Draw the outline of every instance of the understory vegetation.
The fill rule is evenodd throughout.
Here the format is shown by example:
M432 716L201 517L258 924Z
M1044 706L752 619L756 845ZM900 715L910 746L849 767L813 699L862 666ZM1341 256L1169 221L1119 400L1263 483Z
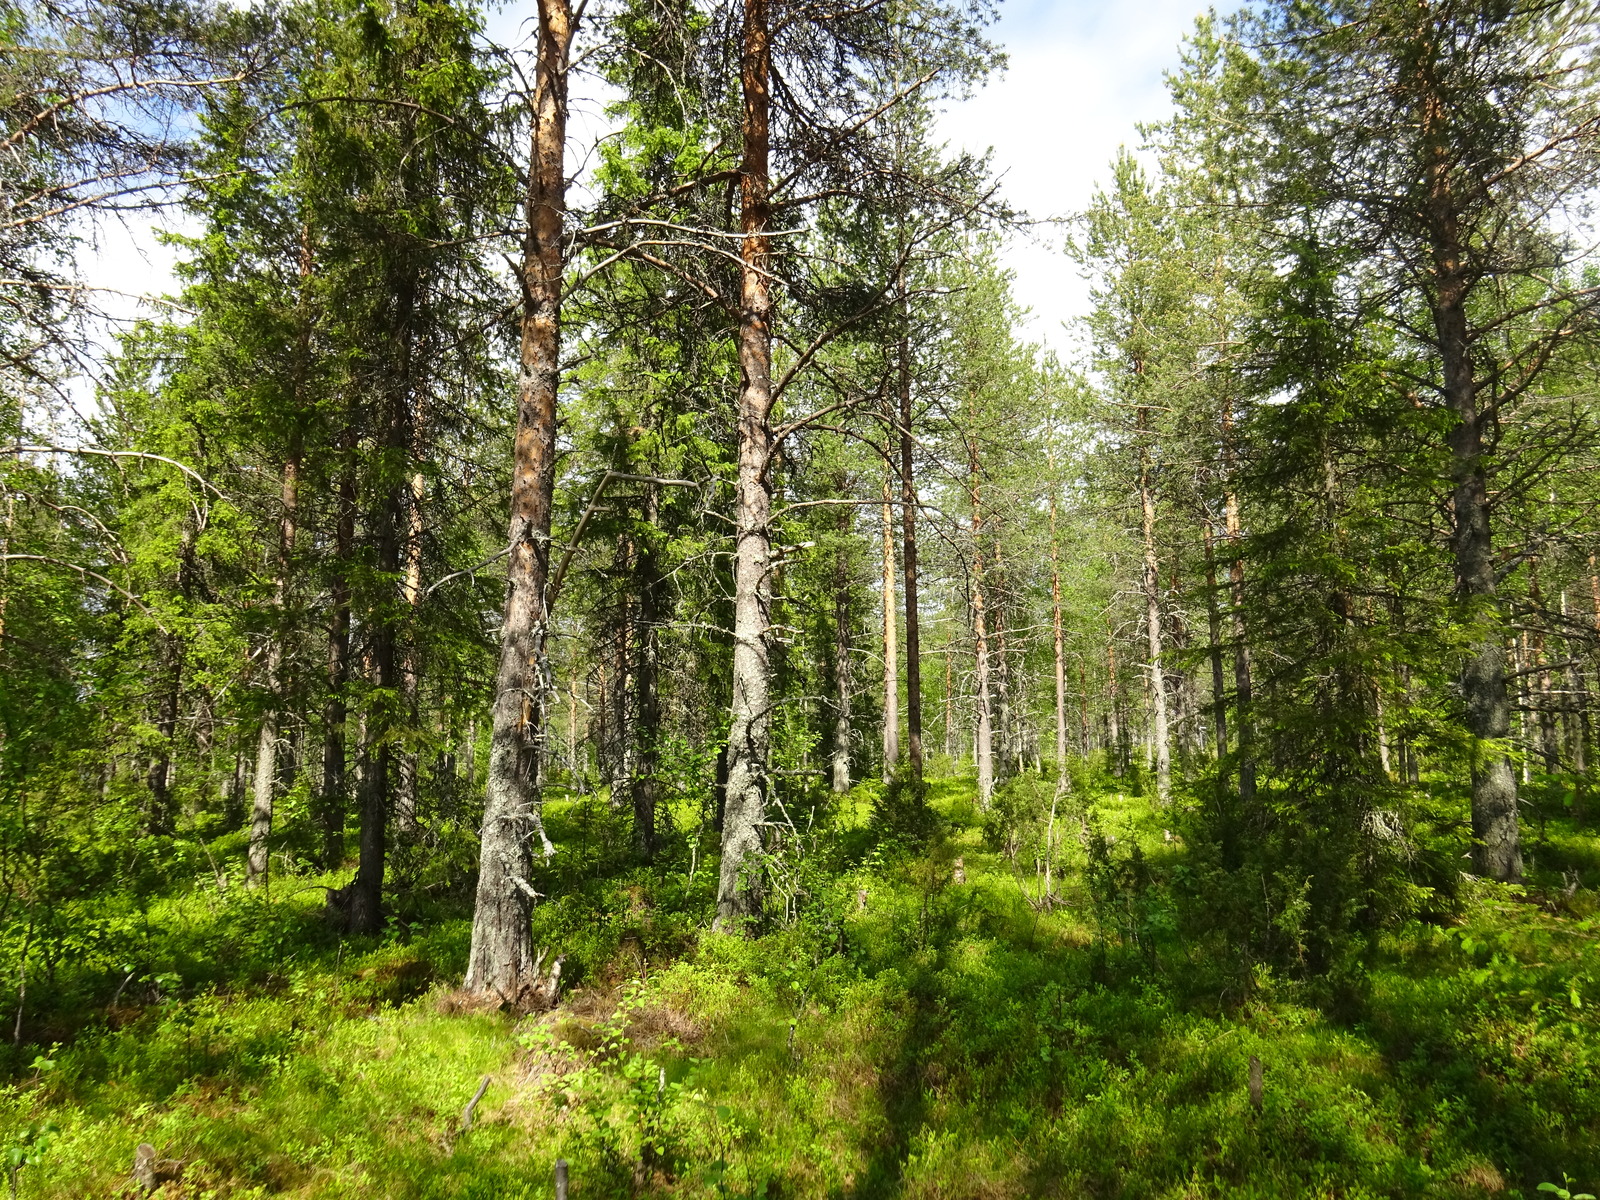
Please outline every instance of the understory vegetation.
M945 117L1006 69L990 0L297 0L0 0L0 1155L14 1197L862 1197L1594 1198L1600 1163L1600 0L1261 0L1175 29L1165 111L1111 160L1093 193L1020 212L996 155L944 140ZM1028 315L1014 266L1087 279L1080 309L1056 332ZM100 250L114 230L173 265L132 279ZM1035 155L1070 154L1071 119L1033 104Z
M1054 783L1020 776L1002 822L979 813L970 776L932 780L933 831L918 840L881 832L881 785L824 801L796 870L796 916L747 939L709 934L715 877L684 848L643 870L616 859L627 832L602 794L552 800L547 821L566 865L543 882L560 896L536 910L535 940L565 950L571 988L560 1008L522 1018L486 1010L460 991L471 914L460 895L403 901L385 938L342 938L327 926L314 876L269 897L172 864L171 884L105 921L88 947L36 987L59 1017L53 1044L23 1049L2 1101L7 1129L42 1132L18 1176L22 1196L113 1195L143 1140L186 1167L166 1196L548 1197L555 1158L570 1162L571 1196L1509 1196L1600 1174L1598 839L1555 811L1534 843L1526 885L1463 884L1450 920L1406 924L1376 937L1359 978L1308 982L1234 960L1187 884L1186 809L1164 810L1091 767L1059 806L1062 869L1047 894L1028 837L1047 816ZM1259 1108L1249 1094L1251 1056L1263 1064ZM461 1113L486 1078L489 1084L463 1133ZM1465 799L1445 792L1439 808L1459 818Z

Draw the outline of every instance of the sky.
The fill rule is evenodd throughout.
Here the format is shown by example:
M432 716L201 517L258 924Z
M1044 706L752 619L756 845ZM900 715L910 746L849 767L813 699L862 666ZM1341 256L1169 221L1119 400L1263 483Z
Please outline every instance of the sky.
M974 97L944 113L938 131L951 145L978 152L992 146L1006 200L1036 220L1069 218L1087 208L1097 183L1109 179L1109 165L1121 146L1138 147L1138 123L1160 120L1171 111L1163 73L1177 66L1179 42L1206 6L1196 0L1007 0L991 35L1008 54L1008 70ZM1066 327L1089 311L1089 286L1061 249L1065 226L1040 225L1034 237L1012 237L1004 263L1015 275L1014 295L1033 314L1026 334L1068 356L1077 341Z
M1008 54L1008 68L968 100L950 107L940 118L937 132L952 146L980 152L991 147L1006 200L1035 219L1066 218L1086 208L1120 144L1138 145L1137 123L1158 120L1170 110L1163 75L1177 64L1178 44L1204 6L1196 0L1005 0L990 37ZM1003 260L1015 277L1015 295L1033 313L1026 334L1072 359L1077 340L1068 327L1088 310L1088 285L1062 251L1063 225L1044 224L1011 240ZM90 254L89 277L101 286L135 294L158 295L175 291L175 250L157 243L149 224L102 229ZM513 43L531 4L512 2L490 17L489 35ZM574 101L573 140L587 143L602 126L598 100ZM107 306L130 317L138 306L130 301ZM177 215L169 212L159 223L171 223Z

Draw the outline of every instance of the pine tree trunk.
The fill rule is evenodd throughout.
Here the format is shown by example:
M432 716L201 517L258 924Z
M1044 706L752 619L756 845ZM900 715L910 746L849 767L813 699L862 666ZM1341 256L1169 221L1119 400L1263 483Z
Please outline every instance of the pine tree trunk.
M1469 267L1463 253L1456 202L1451 190L1452 167L1446 147L1437 142L1425 170L1433 275L1432 315L1442 371L1444 399L1456 422L1450 436L1453 528L1451 538L1458 594L1465 605L1467 620L1477 627L1461 676L1467 729L1475 741L1472 772L1473 865L1478 874L1499 880L1518 880L1522 875L1516 779L1502 745L1511 732L1504 644L1498 631L1497 594L1484 440L1485 413L1480 409L1467 313ZM1441 118L1438 101L1429 95L1424 133Z
M974 562L971 599L975 642L975 690L976 694L975 753L980 807L987 810L992 801L994 788L993 740L991 711L989 650L985 608L983 555L981 539L983 535L981 489L978 476L976 444L968 442L971 465L972 531Z
M269 866L269 850L274 808L274 790L277 771L278 711L284 700L283 664L291 626L285 611L297 521L299 453L297 448L285 461L282 480L279 543L274 586L274 606L278 624L269 647L265 668L266 682L271 695L270 707L263 713L259 730L253 787L253 799L247 857L247 887L265 885Z
M1153 491L1151 458L1147 442L1141 437L1139 467L1139 487L1141 508L1144 563L1143 582L1146 617L1152 726L1150 731L1157 781L1158 802L1164 807L1171 801L1171 768L1168 723L1168 698L1162 654L1161 590L1155 536L1155 503ZM1138 415L1140 433L1149 433L1149 410L1141 405Z
M1108 673L1107 758L1113 775L1121 779L1128 767L1127 746L1120 716L1120 693L1115 650L1115 632L1107 616L1107 669Z
M660 626L664 613L663 587L655 541L655 527L659 518L659 484L649 483L646 496L645 519L650 528L639 541L636 575L640 607L636 624L635 683L635 769L632 786L634 852L643 862L652 862L656 851L656 826L660 787L660 729L661 719L659 690Z
M1203 527L1203 540L1206 566L1209 655L1212 676L1214 735L1217 756L1220 761L1228 753L1227 709L1222 649L1220 608L1218 602L1214 549L1211 525L1208 520Z
M1241 803L1247 808L1253 803L1256 789L1256 770L1252 716L1252 665L1244 617L1244 579L1242 549L1242 532L1237 495L1230 490L1224 497L1224 517L1230 552L1229 575L1231 632L1234 646L1234 676L1239 776L1238 793ZM1224 419L1225 438L1231 442L1231 419Z
M731 710L717 911L713 929L730 931L737 921L757 911L760 886L751 876L752 859L761 852L768 782L771 675L771 611L770 548L772 426L771 334L772 300L768 278L770 206L770 46L768 0L744 0L741 58L742 121L741 204L741 310L737 346L741 375L738 417L734 631Z
M917 503L914 470L912 430L912 397L909 340L902 336L898 346L899 370L899 438L902 515L902 540L905 629L906 681L906 756L911 778L919 783L923 776L922 707L920 667L920 625L918 605L918 551L916 525Z
M157 677L161 689L157 702L155 724L159 741L148 765L146 777L150 798L147 831L155 836L174 833L175 825L172 801L174 766L173 756L183 679L184 644L177 634L162 634ZM180 578L186 574L187 566L180 566ZM185 540L190 537L186 529Z
M1050 504L1052 622L1054 661L1056 749L1058 779L1064 781L1067 777L1067 731L1064 644L1060 579L1059 548L1057 534L1057 499L1052 493Z
M881 582L883 675L882 777L886 783L892 779L899 757L898 718L899 714L897 624L895 608L894 553L892 510L892 493L887 472L883 481Z
M1524 631L1513 639L1507 653L1514 671L1514 682L1510 684L1515 690L1515 702L1513 706L1519 730L1519 739L1523 751L1520 768L1522 785L1531 783L1531 761L1537 749L1536 739L1530 719L1531 698L1528 686L1529 672L1529 662L1528 633Z
M635 732L630 705L635 696L636 681L632 654L634 631L632 588L624 587L615 610L615 623L612 631L613 677L615 681L610 694L611 710L607 724L610 735L609 802L614 810L629 801L634 769L634 746ZM619 543L618 558L625 578L633 578L638 565L633 538L624 536Z
M465 988L519 1008L539 981L531 932L533 839L537 836L547 856L552 850L544 833L537 779L551 680L548 652L549 613L546 605L556 456L556 426L566 177L564 161L569 49L573 31L568 0L539 0L537 67L532 98L533 135L522 280L524 307L521 334L518 407L508 539L508 583L492 717L493 724L473 928Z
M364 772L361 780L358 819L358 863L355 878L337 897L335 903L343 906L345 926L352 933L375 935L383 931L382 893L385 876L391 787L395 781L395 713L379 708L366 713ZM409 410L405 395L409 389L411 337L410 322L414 312L415 293L403 284L396 293L399 373L391 385L383 446L385 455L392 464L402 462L407 450ZM368 618L370 681L379 696L395 695L399 688L399 621L388 596L378 599ZM382 496L371 523L374 532L375 562L379 578L392 579L400 576L402 568L402 530L407 502L407 484L403 478L393 480Z
M944 734L944 753L947 758L954 759L954 720L953 697L953 648L947 644L945 655Z
M994 555L994 576L996 583L990 592L988 609L993 649L990 670L995 699L995 715L1000 744L997 759L997 776L1002 781L1016 773L1017 752L1010 692L1009 665L1006 642L1005 610L998 597L1004 581L1001 572L1001 554L997 543Z
M335 534L335 566L331 589L327 655L327 696L324 707L321 806L323 841L322 859L325 869L336 870L343 864L345 848L344 835L348 795L347 756L348 685L350 677L351 596L350 573L355 533L354 419L345 431Z

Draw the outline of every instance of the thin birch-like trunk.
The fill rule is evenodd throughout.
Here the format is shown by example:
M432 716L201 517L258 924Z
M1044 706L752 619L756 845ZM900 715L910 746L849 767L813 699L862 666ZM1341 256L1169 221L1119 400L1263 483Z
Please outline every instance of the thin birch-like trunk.
M1153 487L1153 468L1147 438L1141 438L1139 456L1139 485L1144 564L1143 577L1149 664L1148 671L1152 721L1150 735L1155 763L1158 802L1165 807L1171 799L1171 763L1170 759L1168 698L1163 661L1161 591L1156 544L1156 517ZM1137 413L1140 434L1149 434L1149 409L1142 405Z
M992 801L994 788L993 738L991 712L989 647L986 622L982 541L982 501L975 444L969 443L971 467L972 533L974 556L971 599L975 644L975 690L976 694L975 753L980 807L987 810Z
M1056 753L1059 787L1064 786L1067 779L1067 729L1064 645L1060 577L1059 548L1057 534L1057 499L1052 493L1050 504L1052 623L1054 660ZM1052 805L1052 826L1054 810Z
M264 671L272 697L271 706L263 713L259 728L252 794L252 808L247 855L247 887L263 886L267 880L277 767L278 723L284 680L283 665L290 625L284 612L287 596L297 521L299 456L297 449L284 463L280 497L281 503L279 542L274 589L274 607L279 623L269 646Z
M848 561L842 547L836 556L834 582L834 675L835 697L831 765L831 786L835 794L848 793L851 785L851 740L852 678L850 614L850 577ZM839 532L841 540L848 534L850 523L848 509L840 509Z
M883 481L881 583L882 615L883 686L884 693L882 741L883 764L882 771L884 781L888 782L892 777L899 758L898 709L898 660L892 508L892 493L888 474Z
M906 675L906 757L912 779L920 782L923 774L922 707L920 666L920 621L918 594L917 494L915 484L912 430L912 396L909 339L903 335L898 343L899 373L899 445L902 516L902 571L904 599Z

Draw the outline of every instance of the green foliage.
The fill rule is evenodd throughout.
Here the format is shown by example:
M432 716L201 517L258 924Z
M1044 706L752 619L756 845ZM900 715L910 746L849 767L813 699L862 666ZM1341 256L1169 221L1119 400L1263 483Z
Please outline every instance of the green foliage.
M791 916L752 938L709 935L714 884L684 858L642 870L583 848L608 842L603 796L552 804L562 892L535 910L538 943L565 951L574 989L558 1010L522 1020L462 1012L452 986L467 956L465 910L420 911L384 941L339 939L320 921L320 892L219 896L213 883L155 900L140 919L139 963L104 952L97 1012L0 1092L0 1119L28 1160L20 1195L75 1197L116 1187L139 1140L186 1161L187 1185L233 1195L537 1196L559 1155L586 1195L945 1194L952 1188L1020 1194L1271 1196L1331 1190L1372 1196L1534 1191L1559 1163L1581 1178L1600 1171L1594 925L1490 884L1463 896L1461 924L1397 926L1378 936L1359 997L1335 998L1258 962L1246 990L1229 985L1210 942L1181 935L1173 900L1196 852L1161 835L1167 814L1112 788L1075 792L1089 830L1061 851L1060 904L1037 905L987 832L968 779L929 777L928 800L942 821L929 839L859 852L848 802L792 867L804 887ZM1037 811L1049 785L1014 781L996 792L1021 813ZM458 1134L460 1112L485 1074L491 1079L470 1133ZM1252 1109L1246 1084L1252 1054L1266 1065L1262 1109Z

